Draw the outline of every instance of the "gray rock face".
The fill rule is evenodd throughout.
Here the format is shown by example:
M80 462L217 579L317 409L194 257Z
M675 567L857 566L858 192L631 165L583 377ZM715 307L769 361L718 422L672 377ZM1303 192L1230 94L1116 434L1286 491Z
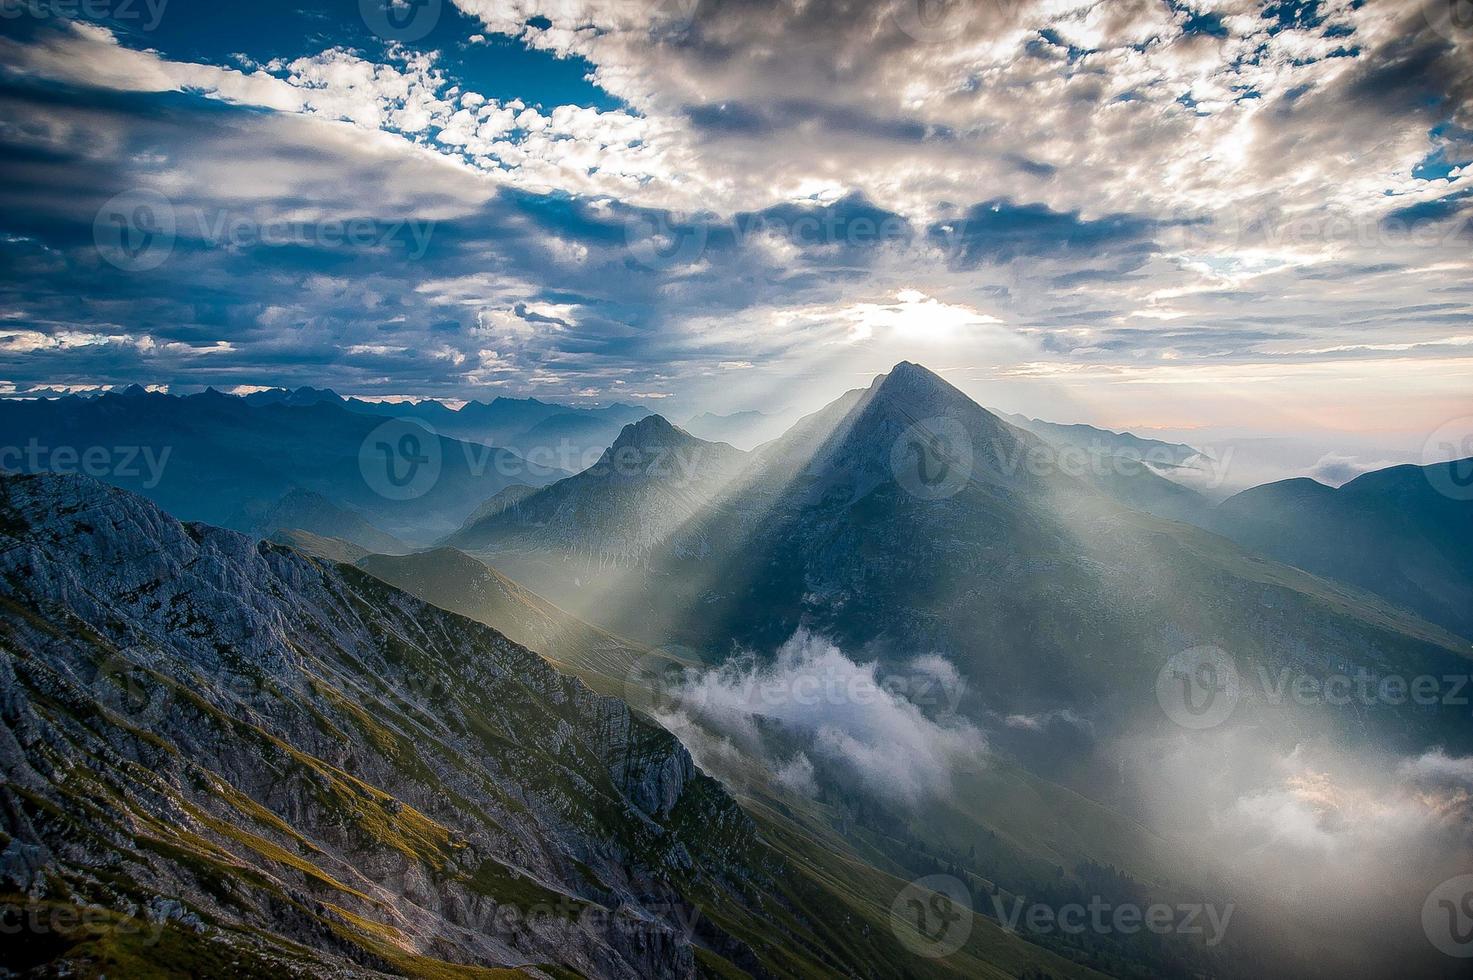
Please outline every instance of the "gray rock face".
M2 886L42 902L85 902L137 927L125 937L158 955L160 936L192 934L199 950L225 949L248 962L290 972L424 971L437 960L482 965L556 964L597 977L694 976L694 932L719 949L741 945L693 911L693 894L744 907L764 891L773 867L747 818L674 739L492 630L408 596L363 573L219 529L178 523L141 498L76 477L0 477L0 817Z

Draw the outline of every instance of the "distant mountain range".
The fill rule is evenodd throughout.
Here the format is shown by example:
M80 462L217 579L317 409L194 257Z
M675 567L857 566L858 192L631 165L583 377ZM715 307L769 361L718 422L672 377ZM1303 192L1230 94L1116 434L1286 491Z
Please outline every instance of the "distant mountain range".
M724 415L719 415L708 412L697 415L683 423L682 428L698 438L713 442L724 442L745 450L750 450L781 435L788 425L782 416L768 414L757 411L745 411Z
M252 502L228 524L260 538L269 538L278 532L307 532L318 537L339 539L361 549L363 553L397 555L413 550L410 546L377 528L360 515L337 505L320 494L295 487L275 502Z
M1204 455L1201 451L1188 445L1140 437L1128 432L1117 432L1085 424L1065 424L1049 422L1017 414L997 413L1002 419L1052 442L1084 449L1095 454L1121 457L1143 461L1159 467L1183 466Z
M1346 582L1375 593L1465 637L1473 639L1473 494L1455 492L1468 486L1473 470L1473 459L1421 466L1402 465L1367 473L1335 489L1306 478L1267 484L1240 493L1219 504L1206 525L1249 549L1328 578Z
M510 450L461 441L412 425L349 409L332 392L295 393L286 399L238 398L213 391L182 397L132 390L98 397L0 401L0 445L16 448L12 469L81 472L142 494L178 516L248 531L293 491L307 491L402 541L421 545L454 530L486 499L513 483L541 485L570 472L527 460ZM387 465L399 476L424 480L401 493L387 480ZM304 529L339 536L342 528L315 527Z
M342 397L330 390L303 388L295 390L272 389L243 396L247 404L307 406L331 403L362 414L420 419L440 434L469 442L512 449L539 462L574 472L592 462L626 424L651 414L642 406L617 403L596 408L574 407L527 398L497 397L487 402L472 401L454 409L437 400L381 402Z

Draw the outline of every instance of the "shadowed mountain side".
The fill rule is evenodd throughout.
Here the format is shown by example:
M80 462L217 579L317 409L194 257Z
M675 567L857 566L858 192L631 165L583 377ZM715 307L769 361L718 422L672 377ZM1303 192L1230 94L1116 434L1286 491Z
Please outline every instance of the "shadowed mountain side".
M637 660L650 655L650 651L581 621L504 576L485 563L452 548L442 548L403 557L368 555L355 562L358 567L391 585L445 609L495 628L516 642L539 653L560 669L574 674L601 693L624 697L623 679L629 675Z
M1362 587L1466 637L1473 638L1473 491L1473 458L1422 467L1403 465L1365 474L1336 489L1305 478L1272 483L1239 493L1220 504L1209 518L1208 526L1248 548L1319 575Z
M404 554L412 550L407 544L384 532L358 514L335 504L321 495L295 487L276 502L268 505L254 504L248 506L228 525L256 536L269 538L278 532L295 530L308 532L316 537L335 539L349 543L365 553Z
M657 549L668 545L678 551L705 551L706 545L699 541L668 542L668 536L710 502L742 466L747 456L729 445L698 440L658 416L650 416L625 428L592 468L541 490L507 502L487 502L493 513L462 528L445 543L467 550L543 552L565 552L581 556L593 564L627 565L641 563Z

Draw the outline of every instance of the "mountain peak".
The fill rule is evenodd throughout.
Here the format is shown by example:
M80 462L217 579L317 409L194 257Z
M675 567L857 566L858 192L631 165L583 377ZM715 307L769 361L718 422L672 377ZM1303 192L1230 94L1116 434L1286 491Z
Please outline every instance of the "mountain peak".
M625 425L611 447L616 450L628 445L642 449L657 447L668 447L674 443L694 440L693 437L674 426L662 416L655 413L636 422Z
M888 391L940 389L956 389L941 377L922 365L908 361L902 361L894 365L889 372L876 378L875 388Z

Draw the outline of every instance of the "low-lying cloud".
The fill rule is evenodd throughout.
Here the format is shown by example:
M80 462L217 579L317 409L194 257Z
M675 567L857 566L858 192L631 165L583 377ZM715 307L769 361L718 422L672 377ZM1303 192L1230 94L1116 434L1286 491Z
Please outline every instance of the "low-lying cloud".
M769 664L747 654L706 672L688 674L672 708L659 719L684 739L700 764L723 776L734 760L732 750L746 762L759 757L777 784L792 791L812 793L827 771L890 801L911 804L948 792L957 762L979 758L986 750L985 736L973 725L954 714L962 682L953 665L934 655L921 656L893 671L876 662L858 663L828 640L801 630L782 646Z

